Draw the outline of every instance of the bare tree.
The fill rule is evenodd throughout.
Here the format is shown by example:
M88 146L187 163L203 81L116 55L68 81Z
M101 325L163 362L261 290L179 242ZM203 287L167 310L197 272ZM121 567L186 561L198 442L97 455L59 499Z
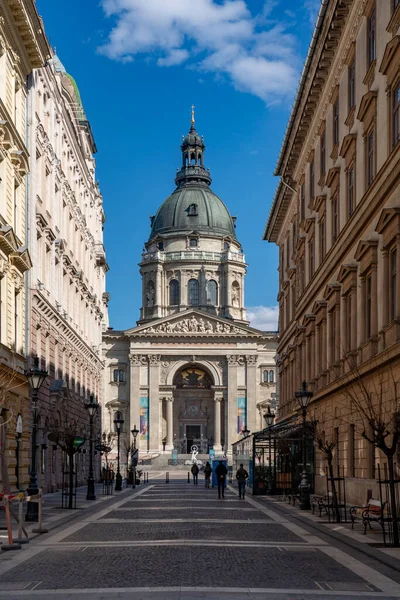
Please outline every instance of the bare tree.
M319 449L323 455L327 463L328 467L329 479L331 483L332 497L332 504L334 515L336 522L340 522L340 514L333 466L333 452L337 445L335 441L326 437L321 425L323 426L323 420L315 426L315 440ZM328 503L330 501L328 497Z

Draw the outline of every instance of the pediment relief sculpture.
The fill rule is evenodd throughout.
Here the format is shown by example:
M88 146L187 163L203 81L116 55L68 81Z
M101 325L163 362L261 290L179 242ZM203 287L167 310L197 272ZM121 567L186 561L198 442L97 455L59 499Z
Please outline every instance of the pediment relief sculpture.
M195 333L202 334L247 335L247 332L239 327L218 321L212 321L206 318L193 316L192 317L172 322L165 322L158 325L147 327L141 330L140 333L147 334L152 334L163 333L168 334L172 333L187 334L191 334Z

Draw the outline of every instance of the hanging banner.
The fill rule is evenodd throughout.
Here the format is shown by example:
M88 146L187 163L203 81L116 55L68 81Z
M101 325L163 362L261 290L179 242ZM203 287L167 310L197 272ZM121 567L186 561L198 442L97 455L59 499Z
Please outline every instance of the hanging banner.
M149 440L149 397L140 397L140 436L142 440Z
M237 412L237 432L238 434L242 434L246 426L246 398L244 397L239 397L238 399Z

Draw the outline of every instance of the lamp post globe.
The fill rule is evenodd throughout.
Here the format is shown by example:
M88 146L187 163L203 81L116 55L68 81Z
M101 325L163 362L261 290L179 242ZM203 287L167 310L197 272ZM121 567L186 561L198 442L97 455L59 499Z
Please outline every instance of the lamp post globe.
M37 408L38 394L39 390L48 376L48 372L40 368L39 363L39 358L36 356L33 361L33 367L26 371L25 374L32 390L32 436L31 461L29 485L27 491L29 496L37 495L39 491L37 481L37 470L36 466L37 446ZM30 522L38 522L38 502L34 502L28 501L27 510L25 517L25 521Z
M245 438L249 436L250 435L250 431L247 427L246 425L245 427L242 432L242 433Z
M271 409L270 405L268 405L268 407L267 412L264 414L264 418L266 422L267 427L271 427L273 425L275 418L275 414Z
M121 432L124 422L118 413L118 417L114 419L114 426L117 432L117 471L116 478L115 491L122 491L122 477L120 471L120 438Z
M87 491L86 500L96 500L94 475L93 468L93 424L94 418L97 413L99 406L99 404L93 393L89 396L89 401L85 403L85 408L89 415L90 432L89 435L89 474L87 482Z
M131 469L133 478L132 481L132 488L136 488L136 472L137 458L136 443L136 439L139 433L139 431L136 426L135 424L134 427L131 431L131 433L133 437L133 448L131 452Z
M306 450L306 423L307 409L313 395L313 393L307 389L307 385L306 381L303 381L301 390L295 392L296 399L302 412L303 423L302 444L302 464L303 462L301 480L299 487L300 499L299 506L301 510L309 510L311 506L310 501L310 488L307 477Z

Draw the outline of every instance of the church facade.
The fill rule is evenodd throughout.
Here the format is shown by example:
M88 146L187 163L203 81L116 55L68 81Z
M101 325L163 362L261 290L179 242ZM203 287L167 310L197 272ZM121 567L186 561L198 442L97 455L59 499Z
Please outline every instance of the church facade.
M224 204L210 189L211 179L209 170L204 167L205 144L195 129L193 114L191 127L181 146L182 164L175 177L176 189L165 201L151 220L151 232L140 262L142 282L142 305L137 326L124 331L109 329L102 335L105 366L105 394L103 410L103 432L115 436L113 421L118 416L123 417L122 449L131 443L130 430L136 425L139 431L137 442L141 455L175 450L185 455L195 443L203 453L213 447L216 452L230 454L231 444L239 439L246 428L252 432L264 428L263 415L269 405L277 407L275 357L277 342L277 332L263 332L249 326L244 305L244 281L247 267L242 249L235 232L235 221Z

